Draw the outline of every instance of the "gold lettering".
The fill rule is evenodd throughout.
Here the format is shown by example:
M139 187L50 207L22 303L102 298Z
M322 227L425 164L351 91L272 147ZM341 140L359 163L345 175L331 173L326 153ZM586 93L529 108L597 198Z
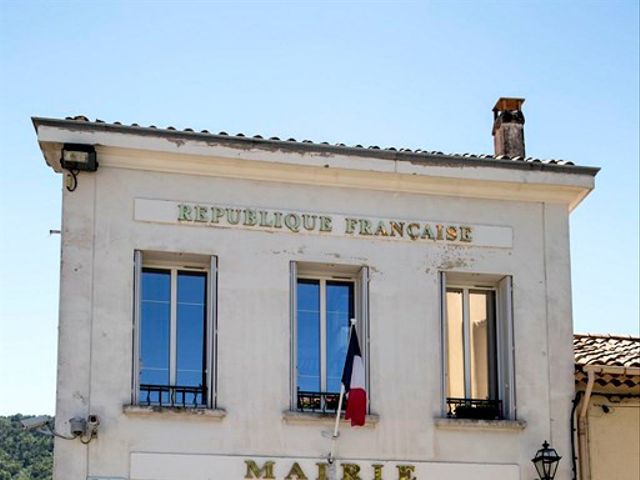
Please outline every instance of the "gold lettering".
M444 229L443 225L437 224L436 227L436 232L437 232L436 236L436 240L443 240L443 233Z
M304 229L305 229L310 231L315 229L316 227L316 220L317 216L315 215L311 215L303 214L302 217L303 225Z
M282 228L282 220L283 214L280 212L274 212L274 227L277 228Z
M245 460L246 468L247 466L245 477L245 479L259 478L273 480L276 478L273 475L273 467L276 462L270 461L266 461L260 469L257 465L254 460Z
M319 218L320 222L320 226L319 231L324 232L331 232L332 230L332 218L328 216L320 216Z
M383 480L382 475L382 471L383 465L379 464L373 464L372 466L374 470L374 476L373 480Z
M412 240L416 240L419 236L419 229L420 227L418 223L411 223L407 225L406 230L408 235Z
M285 216L284 219L285 226L294 232L298 232L300 227L300 219L299 215L291 213Z
M403 237L404 233L404 222L400 222L392 221L390 222L391 230L391 236L394 237L397 232L400 237Z
M398 473L398 480L416 480L416 478L413 474L415 471L415 466L411 465L397 465Z
M352 234L354 233L354 229L358 222L358 220L356 219L350 218L346 218L345 221L346 222L345 231L346 234Z
M342 466L343 471L343 475L342 480L362 480L360 476L359 477L360 467L356 464L343 463Z
M316 463L316 464L318 468L318 476L316 480L326 480L328 479L327 474L327 470L328 464L326 463Z
M191 221L192 208L188 205L179 204L178 207L179 211L178 216L178 221Z
M460 229L461 234L460 237L460 241L465 242L471 242L472 240L472 227L466 226L461 226Z
M258 212L259 214L260 221L259 222L259 226L264 227L273 227L273 221L268 222L268 212L263 210L262 210Z
M257 216L255 210L251 209L245 209L244 212L244 225L247 226L255 226L257 223Z
M375 236L389 236L389 234L386 229L386 226L384 221L379 221L375 231Z
M207 216L208 210L206 207L200 206L199 205L195 207L195 221L198 222L205 222L209 221Z
M359 233L361 235L372 235L372 226L370 221L366 219L360 219L359 222L359 228L360 226Z
M239 223L241 210L239 209L233 209L227 208L226 211L227 222L232 225L236 225Z
M308 479L301 468L297 462L294 462L289 472L285 477L285 480L293 480L295 475L295 480L308 480Z
M211 220L212 223L218 223L220 219L224 216L225 210L222 208L216 207L212 207L211 210L212 211Z
M425 224L421 237L423 239L427 238L430 240L434 240L434 237L433 232L430 225L429 224Z
M456 240L458 235L457 228L454 226L448 226L446 230L446 238L448 241L452 241Z

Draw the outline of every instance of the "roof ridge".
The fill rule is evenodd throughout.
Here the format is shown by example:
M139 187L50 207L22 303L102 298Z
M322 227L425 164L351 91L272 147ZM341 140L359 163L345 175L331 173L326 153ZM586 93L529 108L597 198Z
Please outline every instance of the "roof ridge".
M614 339L627 340L640 341L640 336L635 336L630 334L626 335L622 334L598 333L574 333L574 337L601 338L605 339L609 338Z

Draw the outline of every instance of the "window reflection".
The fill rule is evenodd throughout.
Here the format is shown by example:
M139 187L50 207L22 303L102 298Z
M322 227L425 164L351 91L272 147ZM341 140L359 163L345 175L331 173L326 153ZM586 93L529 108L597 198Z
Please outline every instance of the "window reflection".
M141 301L140 352L140 383L166 386L169 382L169 366L170 360L169 356L170 348L169 342L170 330L170 302L171 276L169 271L155 270L148 269L143 271L142 276Z
M206 361L205 348L206 328L206 274L201 272L179 272L177 282L176 353L176 385L182 386L201 387L205 385ZM202 402L203 398L194 398L194 393L188 393L186 397L186 403Z
M175 404L192 405L206 403L206 306L207 276L206 272L195 272L164 269L144 268L141 273L140 322L140 371L139 382L141 386L140 402L154 404ZM187 391L182 387L194 387Z
M297 293L297 387L304 391L320 391L321 380L320 375L320 282L316 280L298 280Z
M345 282L310 279L297 279L297 386L301 391L338 393L340 389L342 371L346 354L350 321L354 316L354 282ZM322 351L322 342L324 342L324 351Z
M327 282L326 291L326 335L327 339L326 348L326 367L327 373L326 392L340 392L342 371L346 357L350 320L353 316L353 283Z
M495 342L496 335L495 326L495 291L463 288L448 288L446 294L447 362L447 396L453 398L484 399L497 399L496 347Z
M465 397L464 342L463 319L463 297L462 290L448 290L446 294L447 341L448 365L448 392L447 396L461 398Z

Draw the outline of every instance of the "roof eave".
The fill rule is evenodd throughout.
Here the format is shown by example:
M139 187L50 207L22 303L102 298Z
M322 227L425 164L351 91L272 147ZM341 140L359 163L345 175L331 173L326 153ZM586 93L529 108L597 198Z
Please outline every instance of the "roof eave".
M546 163L539 161L530 161L490 158L482 158L475 156L461 156L444 154L420 153L386 149L364 148L316 143L311 143L250 137L231 136L199 132L173 130L115 124L40 117L31 117L36 133L41 125L79 131L99 131L184 140L198 141L245 148L249 145L256 148L265 147L272 149L277 148L293 152L305 153L310 152L327 153L410 162L432 165L485 167L578 174L595 177L601 168L595 167ZM46 161L53 167L49 158Z

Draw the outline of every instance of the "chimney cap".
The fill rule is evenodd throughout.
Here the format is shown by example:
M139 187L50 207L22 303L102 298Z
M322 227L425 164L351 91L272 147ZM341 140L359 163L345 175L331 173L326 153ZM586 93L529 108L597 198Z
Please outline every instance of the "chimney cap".
M521 111L521 107L525 100L524 98L506 97L500 97L493 108L494 113L501 111Z

